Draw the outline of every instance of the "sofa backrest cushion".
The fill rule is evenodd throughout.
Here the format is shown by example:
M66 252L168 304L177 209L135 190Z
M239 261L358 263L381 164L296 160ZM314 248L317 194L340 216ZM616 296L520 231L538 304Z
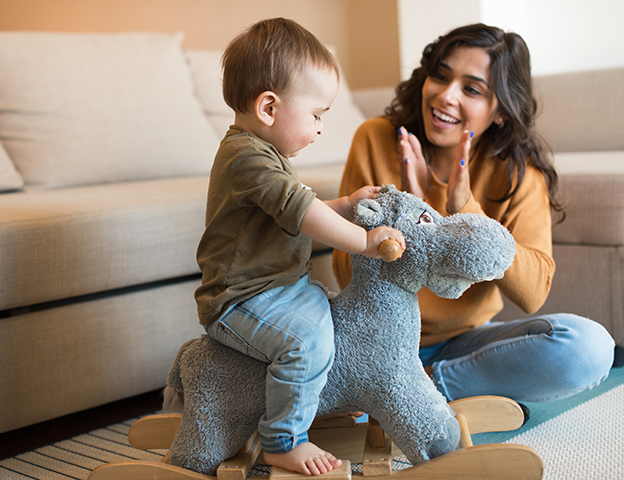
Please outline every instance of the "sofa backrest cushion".
M624 67L559 74L536 77L534 83L539 115L536 121L537 129L547 140L555 152L615 151L624 150L624 110Z
M17 32L0 32L0 140L29 187L47 188L208 174L219 140L202 113L181 48L182 35L141 33L100 34Z
M345 163L354 133L359 126L366 118L354 102L345 77L341 71L340 85L337 96L330 110L323 115L324 129L322 135L317 138L314 143L306 147L298 156L293 159L293 165L298 168ZM189 50L187 52L197 95L202 105L204 112L219 135L224 135L234 119L234 113L223 100L221 79L222 75L220 63L222 52L207 50Z
M12 162L8 156L1 143L0 144L0 192L14 191L23 188L23 179L16 170Z

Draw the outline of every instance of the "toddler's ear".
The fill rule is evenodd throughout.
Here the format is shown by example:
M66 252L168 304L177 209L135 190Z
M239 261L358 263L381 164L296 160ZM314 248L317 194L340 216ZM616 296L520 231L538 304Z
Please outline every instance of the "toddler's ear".
M275 118L274 113L276 104L279 100L278 96L273 92L269 91L265 91L257 97L254 107L257 118L265 125L271 127Z

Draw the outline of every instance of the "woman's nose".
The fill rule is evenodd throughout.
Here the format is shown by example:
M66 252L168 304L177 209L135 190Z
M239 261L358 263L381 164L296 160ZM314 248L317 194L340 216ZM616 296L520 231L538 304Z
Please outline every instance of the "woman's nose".
M458 98L458 94L461 88L459 84L455 82L451 82L442 91L439 96L444 101L448 103L452 103L456 102Z

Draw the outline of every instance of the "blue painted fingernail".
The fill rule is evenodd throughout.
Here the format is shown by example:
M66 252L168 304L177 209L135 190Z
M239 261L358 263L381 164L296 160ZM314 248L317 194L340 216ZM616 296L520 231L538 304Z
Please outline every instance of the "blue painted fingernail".
M465 160L463 159L461 159L461 163L460 161L462 167L465 166Z
M471 140L473 137L475 132L473 131L471 131L470 136Z
M408 164L408 158L405 158L405 164Z

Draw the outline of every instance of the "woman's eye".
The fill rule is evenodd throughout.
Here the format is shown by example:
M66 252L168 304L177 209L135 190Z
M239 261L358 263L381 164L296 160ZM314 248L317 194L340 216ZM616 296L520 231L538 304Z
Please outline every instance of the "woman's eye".
M442 74L438 72L432 72L430 75L430 77L434 78L434 79L442 81L446 79L446 77Z
M465 89L469 94L474 95L481 95L481 91L474 87L469 86L465 87Z
M315 120L317 121L321 121L321 117L318 115L314 115Z

